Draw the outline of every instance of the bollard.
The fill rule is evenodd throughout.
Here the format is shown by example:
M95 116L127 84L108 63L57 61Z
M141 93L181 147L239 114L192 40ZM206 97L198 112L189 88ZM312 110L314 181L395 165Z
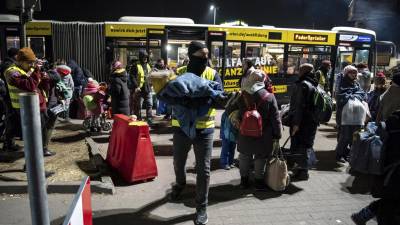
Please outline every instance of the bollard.
M24 143L24 147L28 184L28 189L31 213L32 225L50 225L48 207L48 201L44 168L43 149L42 142L40 113L39 108L39 99L37 93L21 93L19 101L21 108L21 120Z

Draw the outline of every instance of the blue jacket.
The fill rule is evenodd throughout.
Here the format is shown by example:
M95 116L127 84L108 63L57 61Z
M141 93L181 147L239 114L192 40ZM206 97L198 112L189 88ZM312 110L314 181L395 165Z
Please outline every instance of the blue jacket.
M201 117L206 115L214 100L223 95L222 87L220 83L204 79L192 73L185 73L178 77L174 80L169 82L158 94L159 99L171 105L173 109L174 115L179 122L181 130L189 137L193 139L196 135L196 128L195 126L196 118Z

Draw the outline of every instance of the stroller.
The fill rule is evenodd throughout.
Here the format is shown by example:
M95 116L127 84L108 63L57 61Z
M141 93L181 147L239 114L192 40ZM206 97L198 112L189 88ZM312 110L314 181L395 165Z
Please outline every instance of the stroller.
M85 89L83 95L84 95L83 100L84 105L88 116L84 119L83 124L84 129L88 131L93 132L108 131L112 129L112 124L105 119L107 119L107 115L106 92L107 88L105 84L98 85L96 81L89 81L88 85Z

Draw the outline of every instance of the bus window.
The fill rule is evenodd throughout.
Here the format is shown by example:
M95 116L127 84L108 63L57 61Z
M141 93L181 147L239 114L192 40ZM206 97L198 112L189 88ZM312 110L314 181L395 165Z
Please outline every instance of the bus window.
M296 45L289 45L288 58L288 65L287 74L291 75L294 74L298 74L298 70L300 65L304 63L309 63L313 64L315 69L318 69L321 64L323 60L330 60L331 48L330 46L316 46Z
M262 46L262 44L258 43L246 43L246 53L245 57L248 58L253 58L260 57Z
M187 62L188 58L188 47L191 41L192 40L170 40L172 39L168 40L167 49L168 66L173 69L182 66ZM203 41L199 41L204 44L205 42Z
M263 44L260 61L261 67L264 71L264 72L270 76L272 75L276 75L282 71L283 71L284 46L283 44ZM257 65L257 60L256 63Z
M210 66L218 70L219 69L222 67L223 51L223 42L215 41L214 40L211 44L211 50L210 48L211 55L210 62Z
M17 36L7 36L6 41L7 45L7 49L14 48L15 48L19 49L20 47L20 38Z
M336 62L335 73L339 73L339 72L343 71L343 70L345 66L353 63L353 54L354 48L352 47L339 46L338 49L337 60Z
M364 64L368 65L369 54L369 50L365 49L361 49L363 50L356 50L355 56L355 60L354 63L356 64L360 63L364 63Z
M42 58L46 57L45 52L45 38L43 37L28 37L28 46L32 49L35 54L37 58Z
M226 57L226 67L224 77L224 87L225 91L231 92L232 91L239 91L240 89L239 84L239 80L242 75L242 68L241 47L241 43L239 42L228 42L227 44ZM217 71L221 74L222 70L220 69Z

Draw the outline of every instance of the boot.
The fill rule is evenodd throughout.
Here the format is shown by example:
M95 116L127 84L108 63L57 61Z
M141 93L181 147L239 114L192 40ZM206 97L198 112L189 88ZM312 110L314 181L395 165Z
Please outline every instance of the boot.
M208 217L207 212L205 207L204 207L197 209L196 212L195 224L198 225L204 225L208 223Z
M355 224L360 225L364 225L371 219L375 216L368 207L365 207L357 213L352 214L351 217L352 220Z
M241 181L240 186L241 189L248 189L250 187L249 178L247 177L241 177Z
M292 180L295 181L307 181L309 179L309 175L308 170L302 169L298 169L300 170L295 171L291 177Z
M51 151L47 148L45 148L44 147L43 152L44 157L48 157L53 156L57 153Z
M183 190L184 190L185 184L176 184L172 186L172 192L170 194L169 199L172 201L177 201L179 198Z

